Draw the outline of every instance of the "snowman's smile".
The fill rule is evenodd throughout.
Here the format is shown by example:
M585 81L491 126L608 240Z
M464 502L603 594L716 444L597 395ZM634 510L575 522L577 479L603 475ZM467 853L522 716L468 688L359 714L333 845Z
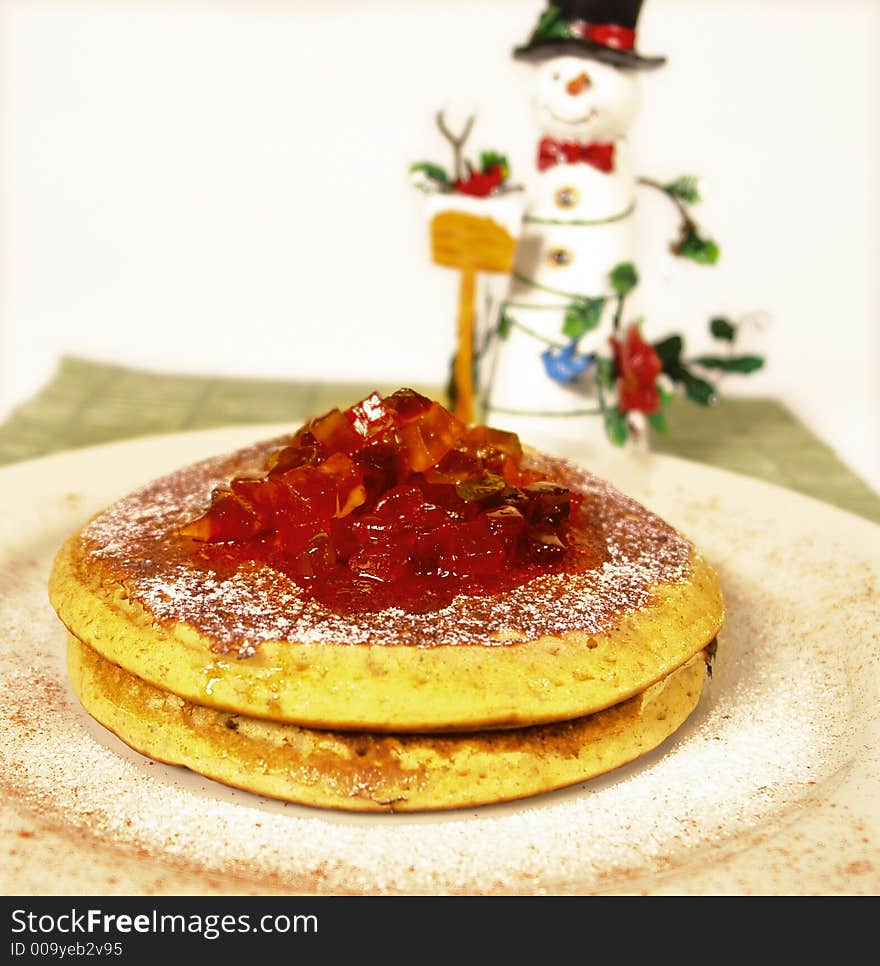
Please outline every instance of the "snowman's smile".
M594 106L589 109L586 114L575 118L570 118L562 117L555 113L552 108L548 105L547 110L553 119L561 123L571 125L578 125L586 123L598 116L599 112L598 108Z

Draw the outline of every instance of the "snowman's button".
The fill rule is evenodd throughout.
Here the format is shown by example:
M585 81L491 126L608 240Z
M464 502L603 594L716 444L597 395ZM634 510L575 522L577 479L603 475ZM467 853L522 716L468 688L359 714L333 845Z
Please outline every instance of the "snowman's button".
M573 186L561 186L555 193L555 202L559 208L567 210L576 207L580 199L580 195L577 189Z
M569 249L562 247L555 247L548 252L547 260L552 267L565 267L571 264L574 260L574 255Z

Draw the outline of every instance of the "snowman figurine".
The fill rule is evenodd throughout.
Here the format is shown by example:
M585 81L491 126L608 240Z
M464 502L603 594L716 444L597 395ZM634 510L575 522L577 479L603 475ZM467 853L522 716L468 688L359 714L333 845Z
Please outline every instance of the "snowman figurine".
M607 353L614 320L613 270L634 260L634 219L636 182L627 134L639 107L639 72L661 66L666 58L643 56L636 52L636 26L642 0L560 0L546 9L528 42L514 51L514 56L533 65L533 106L541 134L508 296L503 306L496 350L483 374L485 419L518 432L525 440L548 436L604 443L601 390L595 371L597 352Z

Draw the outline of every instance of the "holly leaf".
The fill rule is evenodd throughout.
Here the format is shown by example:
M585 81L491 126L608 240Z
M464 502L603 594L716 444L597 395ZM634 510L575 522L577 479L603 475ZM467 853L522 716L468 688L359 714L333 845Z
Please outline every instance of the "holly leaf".
M718 356L708 355L695 358L692 362L705 368L725 372L747 374L761 369L764 364L764 357L752 355L732 356Z
M480 171L485 174L489 172L492 167L500 167L504 176L506 177L510 169L509 161L506 155L493 151L485 151L480 153Z
M541 38L567 38L571 36L571 32L568 23L563 19L560 7L551 4L541 15L535 30L535 36Z
M613 268L609 275L610 283L617 294L622 297L626 296L631 290L635 288L638 282L638 276L634 265L630 262L624 262L617 265Z
M579 299L569 304L565 311L562 332L568 337L575 340L598 327L605 304L604 297Z
M673 181L663 186L663 190L673 198L677 199L686 204L696 204L700 202L701 198L698 187L698 181L696 177L692 175L683 175Z
M428 179L435 182L441 186L449 186L450 180L446 171L440 166L430 162L416 162L409 167L409 174L415 174L420 173L425 175Z
M725 317L715 317L710 320L709 327L711 335L717 339L731 343L735 342L736 334L736 327L730 320Z
M665 413L662 408L647 416L647 421L655 431L662 435L668 434L668 425Z
M687 369L682 367L678 378L670 374L670 377L681 383L688 398L697 403L707 406L717 402L717 395L714 386L709 382L694 375Z
M503 340L507 339L514 324L514 320L506 312L502 311L498 319L497 328L498 336Z
M629 435L629 429L625 418L620 412L617 406L605 410L604 415L604 422L606 434L609 439L614 445L623 446L627 440Z
M683 348L683 341L681 336L671 336L653 344L653 348L659 357L663 365L663 371L668 373L671 371L680 367L680 359Z
M678 256L687 258L699 264L711 265L716 263L720 255L720 250L716 242L710 239L703 238L693 226L686 226L681 238L671 246L672 252Z
M613 389L615 381L614 363L612 359L604 357L597 357L597 377L602 388L609 391Z
M683 348L683 339L679 336L671 336L654 344L653 348L659 357L663 366L662 371L674 382L682 386L688 398L703 405L710 405L716 401L717 395L714 386L706 380L695 375L681 360L681 355Z

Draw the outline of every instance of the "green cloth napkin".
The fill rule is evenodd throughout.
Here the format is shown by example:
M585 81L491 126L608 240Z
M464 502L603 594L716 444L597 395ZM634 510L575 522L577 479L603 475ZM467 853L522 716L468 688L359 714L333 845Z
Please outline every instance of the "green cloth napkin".
M65 357L47 386L15 410L0 428L0 464L24 460L62 450L141 436L256 422L289 422L294 429L306 418L336 406L345 406L375 389L387 394L400 386L316 381L293 381L165 374ZM880 497L782 405L769 399L729 398L708 409L680 399L671 404L668 436L652 438L652 450L737 472L796 490L880 523ZM413 385L414 389L441 399L443 391L437 386Z

